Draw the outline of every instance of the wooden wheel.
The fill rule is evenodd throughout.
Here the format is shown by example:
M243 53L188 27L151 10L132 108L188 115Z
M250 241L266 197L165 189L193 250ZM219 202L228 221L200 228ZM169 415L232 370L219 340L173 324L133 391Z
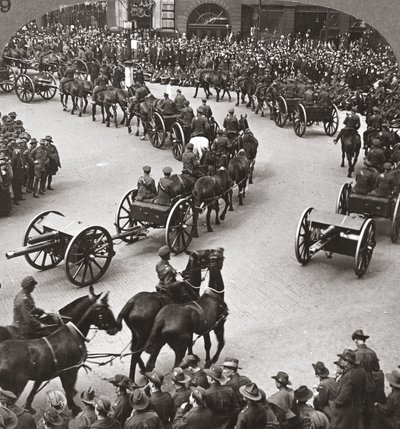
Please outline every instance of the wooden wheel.
M68 279L75 285L80 287L92 285L102 277L110 265L111 260L114 255L113 244L111 236L107 230L100 226L91 226L84 229L76 236L70 242L66 251L66 274Z
M182 126L177 122L174 122L171 126L171 137L172 151L175 159L179 161L181 161L184 150L185 144L185 137Z
M286 123L287 119L287 111L288 113L287 104L285 98L281 96L279 96L276 101L276 105L275 120L274 118L275 124L279 127L284 127Z
M391 242L396 243L398 239L400 228L400 196L398 196L397 199L393 214L392 221Z
M62 261L64 256L60 244L55 243L54 246L39 251L34 253L24 255L26 260L33 268L40 270L44 270L55 267L57 265ZM41 213L32 219L28 226L24 236L23 243L24 247L28 245L28 240L44 234L51 231L46 230L42 224L43 219L49 214L52 213L56 214L60 216L64 216L63 214L57 211L48 210Z
M348 207L348 203L349 195L351 191L351 184L349 183L344 183L341 188L338 195L335 212L338 214L347 215L349 214Z
M8 79L4 82L0 83L0 87L7 93L12 92L15 86L15 81L16 79L14 70L8 64L6 67L8 70Z
M52 74L48 72L42 72L42 74L47 80L51 81L51 86L44 84L39 85L38 89L38 93L43 99L48 100L52 99L56 94L57 88L56 80Z
M337 131L339 124L339 116L337 107L333 103L331 116L328 121L324 121L324 128L326 135L331 136L335 135Z
M164 121L160 114L158 112L154 112L148 124L148 130L149 138L153 146L157 148L161 148L164 144L166 135L166 131Z
M368 269L369 264L372 257L373 251L376 244L375 235L375 223L373 219L367 219L364 223L358 241L356 250L355 259L354 271L358 278L362 277Z
M121 233L133 228L139 224L132 217L132 206L134 201L137 194L137 189L132 189L125 194L118 205L118 209L116 214L115 225L117 233ZM133 233L133 234L125 237L121 237L121 240L127 243L133 243L139 239L137 233Z
M309 250L311 242L310 241L310 233L311 233L308 220L309 215L313 209L313 207L309 207L303 212L299 221L296 232L295 243L295 251L296 257L299 263L303 265L307 264L311 258L311 255Z
M166 242L173 254L181 253L189 246L193 238L196 221L195 207L191 196L178 200L172 208L167 219L166 226Z
M31 102L34 96L35 90L34 84L32 80L28 75L24 74L20 74L17 78L15 82L15 89L17 96L18 97L20 101L27 103Z
M88 76L89 72L88 67L86 63L80 59L77 58L73 60L73 65L75 69L75 73L74 77L79 79L86 80Z
M304 106L300 103L295 109L294 114L294 118L293 125L295 133L298 137L302 137L305 133L307 125L307 115Z

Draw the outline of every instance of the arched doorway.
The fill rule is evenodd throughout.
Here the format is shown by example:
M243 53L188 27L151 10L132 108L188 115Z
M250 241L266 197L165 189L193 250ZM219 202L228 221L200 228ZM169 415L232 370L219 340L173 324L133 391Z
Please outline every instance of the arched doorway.
M215 4L208 3L200 6L193 10L189 16L187 23L187 33L189 37L195 35L201 38L206 36L218 38L216 37L225 38L231 27L227 12L221 7Z

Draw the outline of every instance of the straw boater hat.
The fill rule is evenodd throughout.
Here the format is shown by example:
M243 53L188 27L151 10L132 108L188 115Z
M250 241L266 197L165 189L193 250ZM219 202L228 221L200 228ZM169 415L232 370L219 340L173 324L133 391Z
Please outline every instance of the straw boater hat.
M239 391L243 397L255 402L260 400L262 397L262 395L260 391L255 383L252 383L239 387Z

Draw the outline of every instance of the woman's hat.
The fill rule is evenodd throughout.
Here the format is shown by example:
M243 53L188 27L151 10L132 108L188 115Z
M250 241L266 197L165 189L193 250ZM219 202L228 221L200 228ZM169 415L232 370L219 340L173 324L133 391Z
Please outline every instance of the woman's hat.
M239 391L241 395L248 399L252 401L257 401L261 400L262 396L261 392L260 391L255 383L252 383L239 387Z
M46 423L51 425L54 426L59 426L63 424L63 420L58 413L56 409L50 406L44 411L43 416L44 419Z
M209 369L204 369L204 372L209 376L215 380L220 381L218 382L223 383L226 381L226 377L223 374L223 368L220 366L214 365Z
M289 379L289 375L286 373L282 371L278 371L277 374L271 377L272 378L279 382L281 384L285 386L287 385L291 385L292 384L290 380Z
M294 391L294 398L300 402L306 402L313 397L313 393L307 386L303 385Z
M394 387L400 388L400 372L396 370L394 370L390 373L388 373L387 372L386 377L390 385Z
M96 405L95 399L96 399L95 391L94 390L92 387L88 387L87 389L83 389L80 395L81 401L87 404Z
M136 389L132 394L130 397L130 402L133 409L138 410L142 410L147 408L149 404L149 399L147 395L145 393L143 389Z
M327 377L329 375L329 371L325 366L323 362L319 361L314 364L311 365L313 366L315 373L315 375L323 377Z

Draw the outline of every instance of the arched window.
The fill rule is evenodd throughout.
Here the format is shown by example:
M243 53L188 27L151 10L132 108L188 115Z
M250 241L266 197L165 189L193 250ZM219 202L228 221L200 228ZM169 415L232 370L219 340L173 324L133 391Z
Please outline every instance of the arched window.
M196 34L199 37L209 36L220 37L224 37L230 28L230 24L228 15L224 9L217 5L209 3L199 6L190 13L187 24L187 29L188 35Z

